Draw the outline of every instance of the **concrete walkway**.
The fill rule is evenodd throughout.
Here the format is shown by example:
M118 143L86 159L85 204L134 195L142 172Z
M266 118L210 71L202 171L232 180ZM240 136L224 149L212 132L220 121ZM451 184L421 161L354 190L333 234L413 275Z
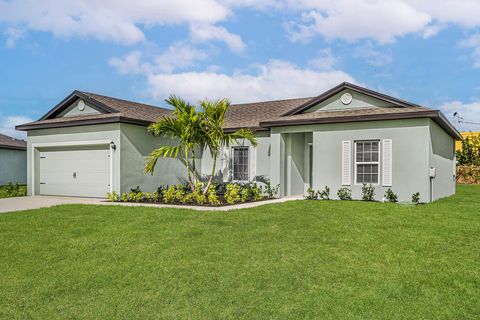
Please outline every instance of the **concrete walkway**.
M201 211L226 211L238 209L251 208L268 204L279 203L294 200L298 200L304 198L301 196L295 196L250 203L243 203L235 205L220 207L206 207L198 206L176 205L159 204L139 203L114 203L108 202L103 199L68 197L46 196L32 196L28 197L21 197L0 199L0 213L29 210L55 206L57 205L72 204L99 205L135 206L161 208L166 208L189 209Z

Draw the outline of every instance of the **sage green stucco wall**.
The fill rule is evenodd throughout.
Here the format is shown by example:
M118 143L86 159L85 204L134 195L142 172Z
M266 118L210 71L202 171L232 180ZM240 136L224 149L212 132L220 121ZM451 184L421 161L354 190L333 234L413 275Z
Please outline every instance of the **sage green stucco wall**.
M38 194L39 186L39 150L33 150L32 144L37 143L75 142L83 141L110 140L116 144L117 149L114 153L113 162L113 188L116 192L120 190L120 124L105 124L103 125L96 125L60 128L32 130L28 132L27 145L27 167L28 195L33 194L33 188L35 188L35 194ZM32 185L31 177L32 171L32 164L33 156L35 161L35 186ZM68 150L68 147L62 147L62 149Z
M14 183L27 184L27 152L24 150L20 150L0 148L0 186L6 184L10 182Z
M184 164L179 160L168 158L159 159L153 175L144 173L145 160L152 150L162 145L172 144L172 141L155 137L148 133L146 127L142 126L127 124L121 124L121 141L120 145L121 155L121 192L128 192L133 187L139 186L144 191L151 192L155 191L161 185L184 183L186 180L186 169ZM201 162L197 161L197 167Z
M257 181L270 180L270 154L271 150L270 139L270 132L260 131L256 133L257 142L256 153L256 159L255 178ZM211 173L213 163L213 159L208 149L202 154L201 165L201 174L205 177L210 175ZM217 161L216 172L215 176L218 182L223 180L223 174L222 169L224 160L222 156L222 152L220 152ZM246 146L250 147L251 145L250 141L239 140L237 145Z
M432 181L432 196L434 200L451 195L455 193L456 177L455 140L442 129L437 124L430 120L429 123L429 166L436 168L436 176Z
M62 112L58 117L67 117L84 115L93 114L100 114L100 112L93 107L93 106L86 102L85 103L85 109L82 111L78 109L77 105L80 100L78 100L75 102L69 107Z
M313 189L323 189L326 185L331 188L331 198L336 198L336 192L341 187L342 165L342 141L347 140L352 141L352 160L351 164L352 176L352 185L347 186L352 189L354 199L359 199L361 195L361 185L355 185L354 172L354 157L353 142L357 140L375 140L392 139L393 145L392 155L393 183L392 190L397 193L400 201L410 201L413 192L421 192L422 201L429 201L429 178L428 174L429 162L429 119L413 119L409 120L377 121L337 124L315 125L280 127L272 129L272 153L277 157L288 156L288 143L289 135L293 133L313 132ZM272 161L272 180L278 181L284 188L283 194L289 194L287 185L292 178L287 175L280 177L280 173L285 170L286 165L278 164ZM386 187L381 186L382 180L380 169L380 183L376 188L376 200L382 200Z
M344 110L362 108L368 108L389 107L393 105L386 102L358 92L351 90L346 89L312 107L303 112L305 113L312 112L323 111ZM352 102L347 105L343 104L340 99L342 95L347 92L352 95Z

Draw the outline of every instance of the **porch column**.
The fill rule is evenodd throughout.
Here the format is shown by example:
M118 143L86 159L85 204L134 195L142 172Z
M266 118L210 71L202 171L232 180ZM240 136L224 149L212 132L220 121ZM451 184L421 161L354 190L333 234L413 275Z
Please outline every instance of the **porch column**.
M283 134L279 133L271 133L270 139L271 143L271 151L270 162L271 160L270 169L270 180L272 187L280 186L278 195L281 197L285 196L286 192L285 187L286 176L285 157L285 138Z

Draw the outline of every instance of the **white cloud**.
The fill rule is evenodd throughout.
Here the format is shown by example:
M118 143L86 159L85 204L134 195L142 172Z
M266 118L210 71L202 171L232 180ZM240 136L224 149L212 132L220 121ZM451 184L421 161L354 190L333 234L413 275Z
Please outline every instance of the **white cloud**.
M320 70L330 70L334 67L338 60L334 57L330 48L326 48L321 50L316 58L312 59L309 61L309 65L314 68Z
M349 41L354 41L362 39L372 39L382 43L393 42L396 38L413 33L419 33L426 37L430 37L436 34L449 24L453 24L468 29L480 27L480 1L476 0L390 0L285 0L284 5L301 11L304 21L300 22L294 21L289 24L291 37L295 41L306 41L317 35L321 35L328 39L338 38Z
M5 47L7 48L12 49L16 46L16 41L20 39L24 36L24 31L18 28L10 27L8 27L4 33L7 39L6 38Z
M479 68L480 68L480 33L476 33L461 41L460 44L461 47L472 49L473 51L471 55L473 60L474 66L474 67Z
M64 38L77 37L86 37L106 41L112 41L128 45L145 41L146 37L142 28L159 25L189 24L194 25L200 25L214 32L213 38L208 40L222 40L237 51L243 43L239 37L230 33L224 28L215 26L215 24L225 20L231 13L230 8L222 4L217 0L178 0L174 1L144 0L131 1L127 0L70 0L66 1L48 0L39 1L35 0L0 0L0 21L11 27L20 27L31 30L49 32L56 36Z
M151 58L152 62L144 62L141 60L145 58L143 53L139 51L133 51L121 58L116 57L109 59L109 64L117 70L121 74L142 74L157 73L161 72L170 73L176 70L184 69L193 66L195 62L207 59L208 55L204 52L186 43L180 42L172 45L168 48L163 53L155 55Z
M186 72L170 74L159 73L146 75L151 95L157 99L162 99L171 94L177 94L190 100L195 101L205 98L212 99L228 97L235 103L300 97L317 95L343 81L356 82L350 75L342 71L314 71L300 68L290 63L284 61L272 60L266 64L255 66L256 72L252 74L238 71L231 75L213 72Z
M208 42L213 40L217 41L221 41L225 42L230 49L235 52L239 53L245 50L245 45L241 38L237 35L228 32L225 28L211 25L192 25L190 30L191 34L193 40L197 42Z
M354 49L353 54L354 57L361 58L365 60L368 63L374 66L379 67L389 64L393 61L392 53L387 49L381 50L376 48L371 42L367 42L366 44L358 47Z
M447 102L440 106L440 110L444 113L449 120L451 120L458 129L464 131L480 131L480 101L476 101L469 103L465 103L458 101L453 101L451 102ZM463 118L463 122L454 121L453 115L456 111Z
M34 120L24 116L2 116L0 113L0 133L6 135L17 138L24 139L25 139L26 135L25 132L17 131L16 131L14 126L34 121Z

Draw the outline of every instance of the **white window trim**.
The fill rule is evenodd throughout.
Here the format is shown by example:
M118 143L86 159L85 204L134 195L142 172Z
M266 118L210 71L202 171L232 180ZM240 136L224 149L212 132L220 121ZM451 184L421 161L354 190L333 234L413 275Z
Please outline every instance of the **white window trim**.
M250 181L250 148L247 146L234 146L232 147L231 148L231 168L232 182L235 183L249 183ZM234 179L235 175L234 168L235 168L234 163L235 159L234 158L234 149L246 149L248 158L247 161L247 180L236 180Z
M377 183L367 183L367 185L378 186L380 186L381 177L380 172L381 160L381 154L380 150L381 146L381 141L378 139L367 139L363 140L355 140L354 143L354 167L355 185L361 186L365 183L361 183L357 182L357 164L377 164L378 170L378 178ZM376 162L363 162L357 163L357 143L360 142L378 142L378 161Z

